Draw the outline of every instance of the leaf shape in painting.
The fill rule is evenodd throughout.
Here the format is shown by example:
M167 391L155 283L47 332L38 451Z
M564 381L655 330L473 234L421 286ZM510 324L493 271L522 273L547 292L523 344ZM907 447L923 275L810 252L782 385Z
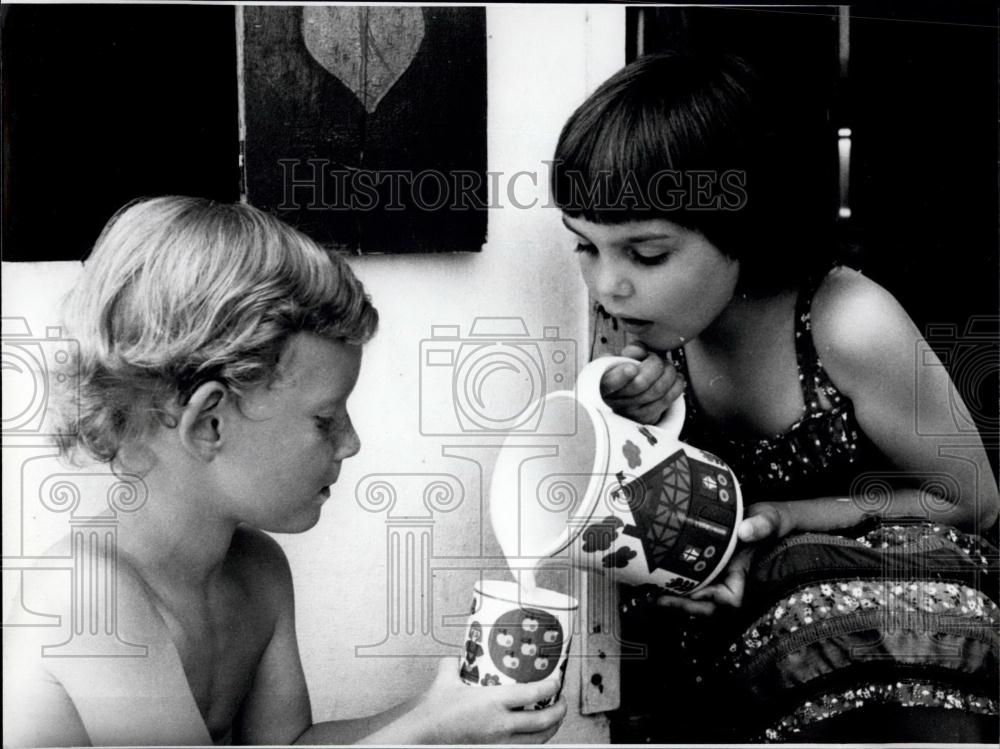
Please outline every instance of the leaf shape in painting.
M369 113L373 113L383 98L408 68L417 54L424 36L424 22L421 8L409 6L319 6L303 7L302 33L307 50L320 65L350 88Z

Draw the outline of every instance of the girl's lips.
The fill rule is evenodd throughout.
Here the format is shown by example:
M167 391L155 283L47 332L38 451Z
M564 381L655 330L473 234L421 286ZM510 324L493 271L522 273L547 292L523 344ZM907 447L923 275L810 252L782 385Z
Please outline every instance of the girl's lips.
M326 486L318 493L325 499L329 499L331 495L330 487Z
M652 325L652 321L637 318L623 317L618 317L619 322L623 324L628 329L632 331L640 330Z

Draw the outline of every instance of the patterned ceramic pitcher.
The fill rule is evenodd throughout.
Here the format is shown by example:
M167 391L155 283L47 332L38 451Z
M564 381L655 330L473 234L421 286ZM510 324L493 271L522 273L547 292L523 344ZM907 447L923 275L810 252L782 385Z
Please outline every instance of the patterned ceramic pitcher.
M727 564L736 544L736 530L743 513L741 492L734 474L719 458L678 440L684 418L684 398L677 399L659 425L642 425L614 413L600 395L600 381L605 372L616 363L635 360L609 356L592 361L579 373L576 392L562 391L549 394L541 405L547 418L560 426L546 431L567 436L525 439L524 435L510 435L500 450L490 486L490 512L495 534L512 567L531 567L551 555L567 556L571 564L614 574L616 581L634 585L655 585L674 595L686 595L709 584Z

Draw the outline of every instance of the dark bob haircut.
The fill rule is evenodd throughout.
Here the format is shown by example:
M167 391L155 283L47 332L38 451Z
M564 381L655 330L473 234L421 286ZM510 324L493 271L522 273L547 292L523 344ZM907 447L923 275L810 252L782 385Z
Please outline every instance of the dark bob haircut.
M569 118L559 137L551 173L553 202L569 216L606 224L662 218L703 233L721 252L741 262L740 292L759 296L790 288L833 265L836 245L835 228L837 179L835 141L825 120L811 123L790 105L794 99L769 90L744 61L731 55L672 53L641 57L604 82Z

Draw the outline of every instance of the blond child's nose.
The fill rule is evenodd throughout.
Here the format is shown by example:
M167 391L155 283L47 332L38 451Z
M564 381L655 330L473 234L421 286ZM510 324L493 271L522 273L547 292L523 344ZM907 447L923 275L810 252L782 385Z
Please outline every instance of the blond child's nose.
M337 451L337 460L342 461L354 456L359 452L361 444L359 436L353 426L349 425L347 431L342 440Z

